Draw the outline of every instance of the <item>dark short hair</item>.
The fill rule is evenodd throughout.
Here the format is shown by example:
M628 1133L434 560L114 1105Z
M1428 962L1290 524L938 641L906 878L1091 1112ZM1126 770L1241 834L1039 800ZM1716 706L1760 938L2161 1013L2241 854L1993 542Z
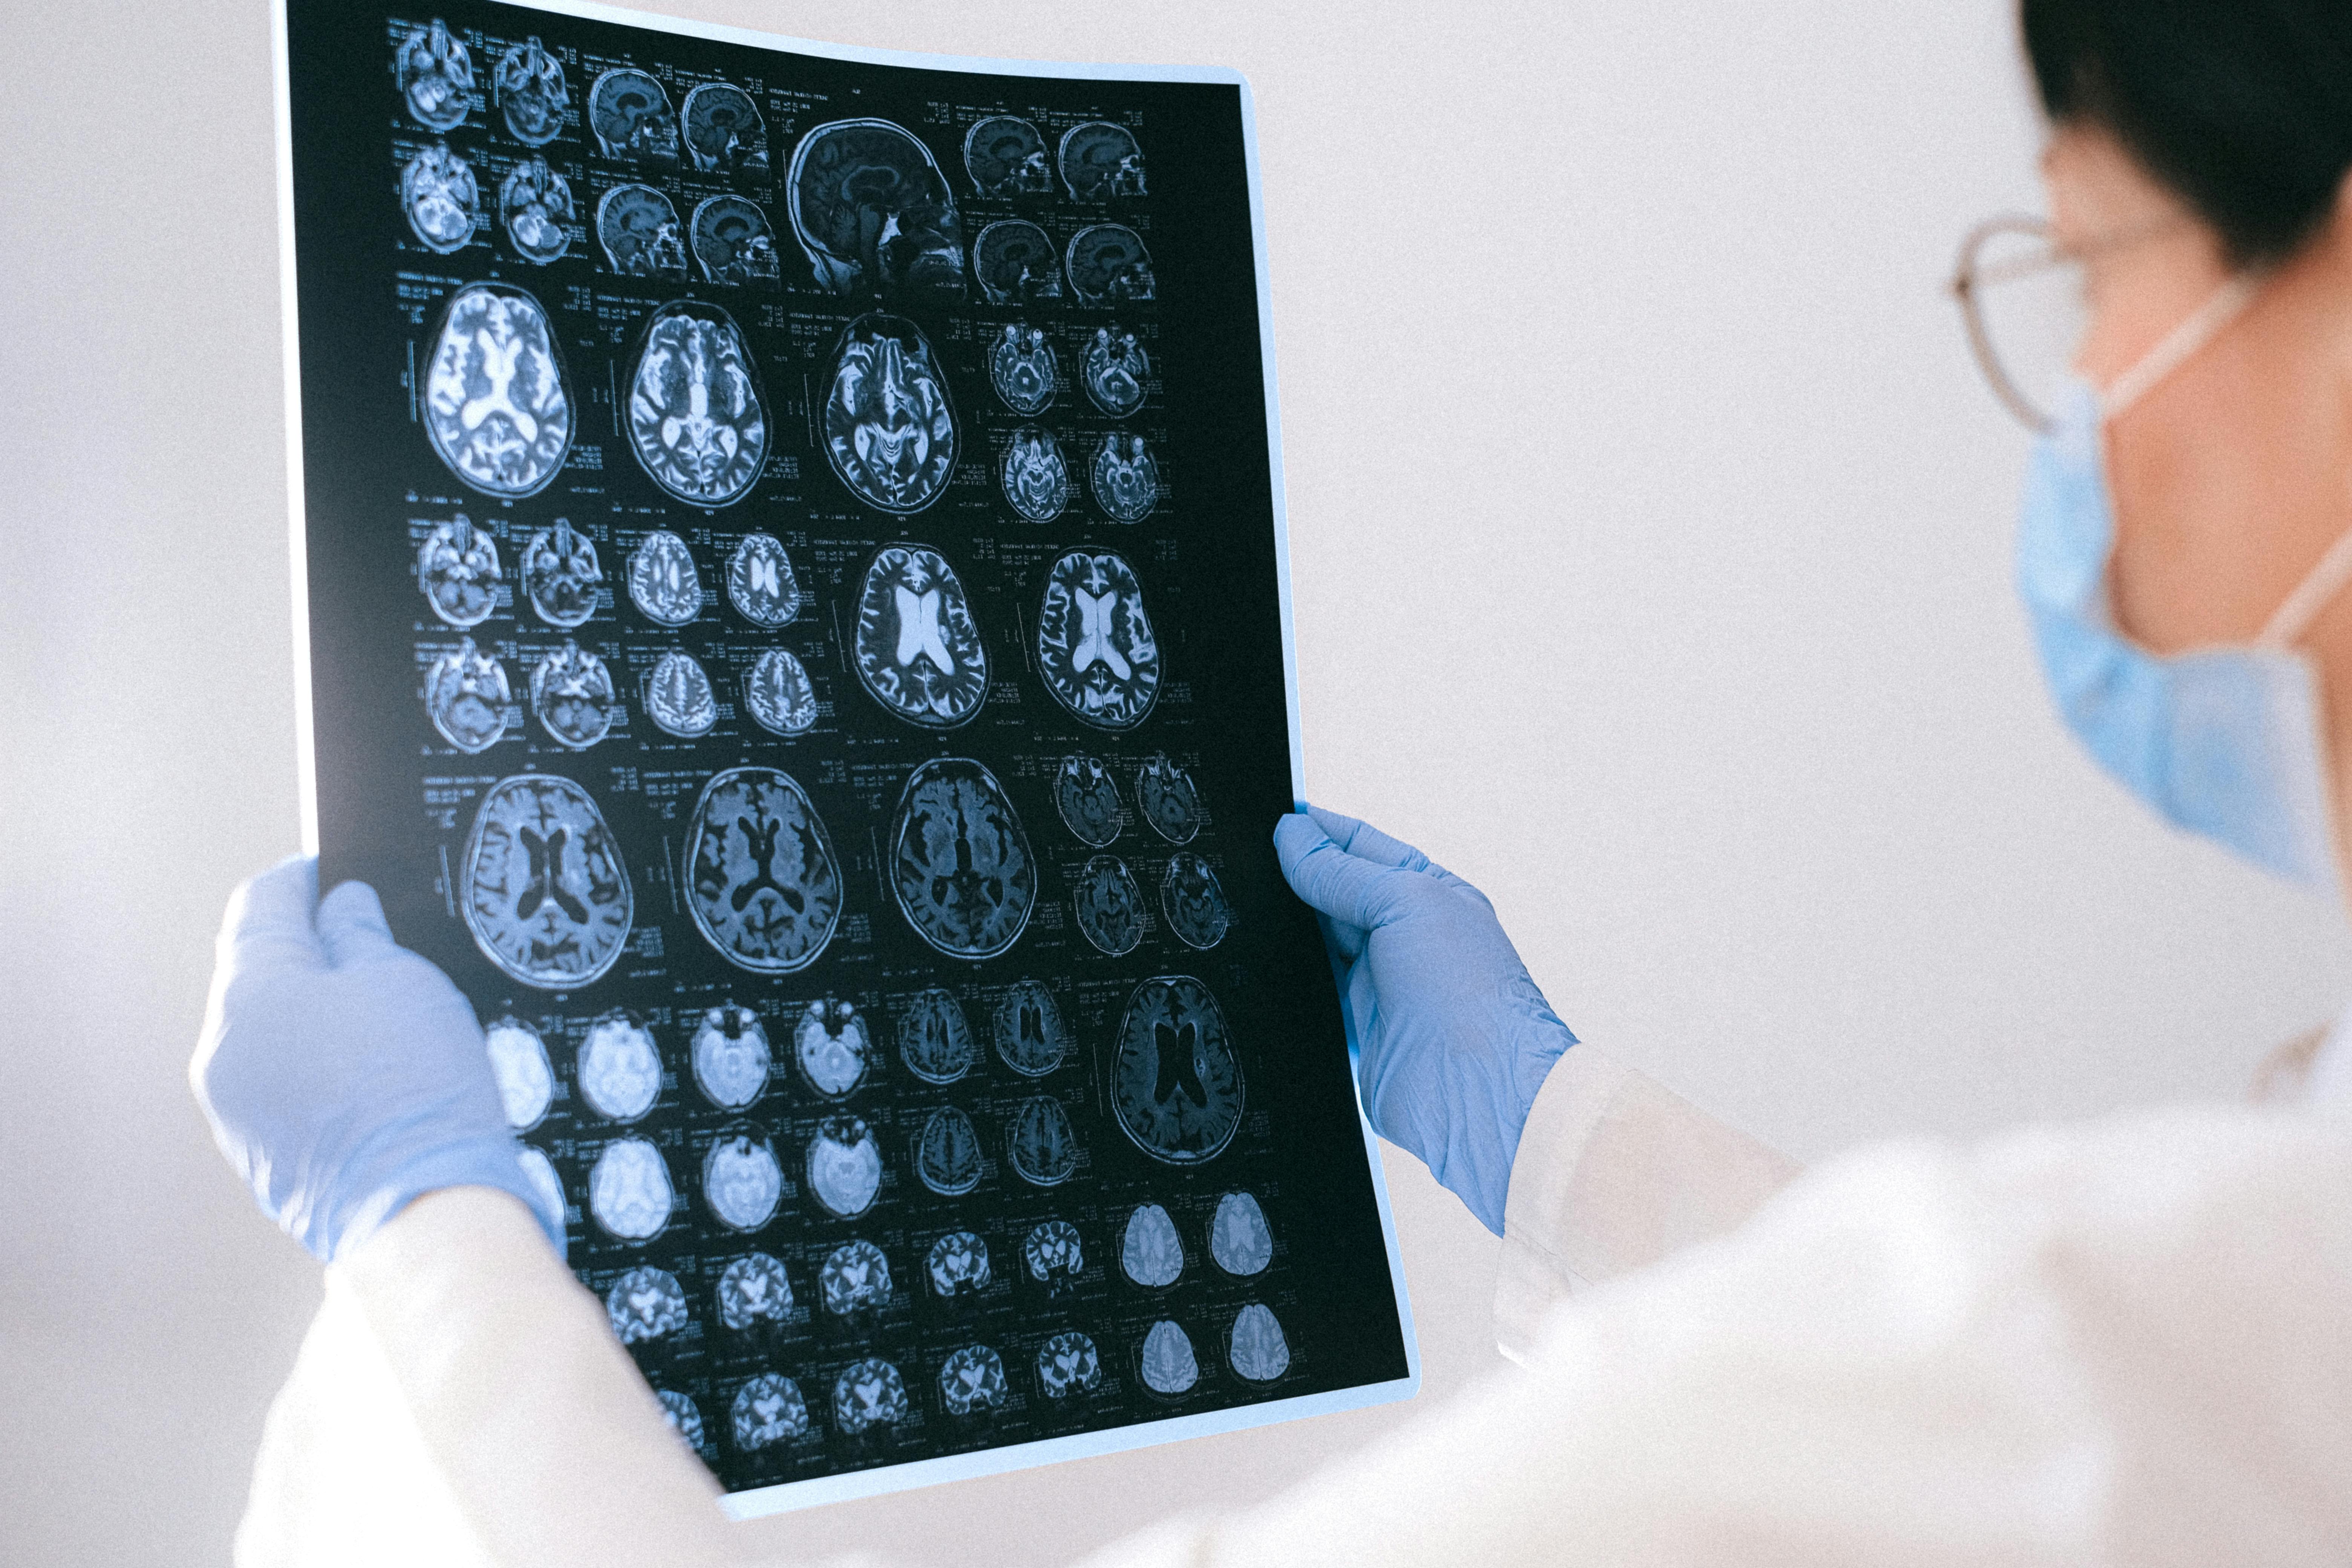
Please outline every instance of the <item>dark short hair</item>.
M2352 0L2021 0L2023 36L2042 104L2054 122L2088 121L2111 130L2148 172L2217 230L2231 258L2241 265L2279 261L2294 252L2327 222L2352 156Z

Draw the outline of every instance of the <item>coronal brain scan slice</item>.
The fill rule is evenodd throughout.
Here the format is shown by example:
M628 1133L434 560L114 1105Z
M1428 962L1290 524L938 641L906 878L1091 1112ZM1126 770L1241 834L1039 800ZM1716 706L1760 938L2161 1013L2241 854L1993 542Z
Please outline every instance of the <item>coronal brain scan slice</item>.
M1064 182L1074 200L1102 201L1116 197L1140 197L1146 195L1142 153L1134 135L1124 127L1106 121L1088 121L1071 127L1061 138L1059 159Z
M404 168L400 195L409 224L420 241L436 253L446 254L461 248L471 240L479 215L479 190L471 166L444 144L436 143L417 153Z
M667 1271L654 1267L637 1267L622 1275L606 1291L605 1303L614 1332L624 1345L647 1342L683 1328L688 1321L688 1302L677 1278Z
M502 574L495 542L487 531L475 529L463 512L436 526L420 547L417 563L418 584L437 616L453 626L470 628L488 617L496 607Z
M594 222L599 243L613 271L625 276L685 278L687 255L684 235L674 206L664 194L643 184L625 184L609 188L598 202Z
M1140 942L1143 925L1143 900L1134 877L1122 861L1106 854L1089 858L1076 881L1073 897L1078 928L1090 944L1109 956L1122 956Z
M1137 234L1120 225L1102 225L1081 230L1071 241L1066 250L1066 264L1072 290L1084 304L1097 305L1151 300L1156 298L1156 285L1150 257Z
M1105 729L1128 730L1144 720L1155 703L1160 683L1160 662L1156 639L1139 581L1126 561L1117 554L1076 551L1064 554L1052 568L1040 606L1036 644L1041 676L1055 699L1081 721Z
M851 1363L836 1379L833 1393L834 1418L836 1428L845 1435L854 1436L903 1421L908 1413L908 1397L898 1368L880 1358L868 1358Z
M1066 508L1069 494L1069 476L1057 443L1050 433L1035 426L1023 426L1013 432L1000 464L1000 479L1005 498L1016 514L1032 522L1049 522Z
M689 654L674 650L664 654L646 679L645 691L645 710L656 725L671 735L690 739L705 733L715 724L718 715L715 692L699 662Z
M1062 298L1061 261L1051 238L1041 227L1024 220L1000 220L982 226L972 245L972 272L987 302L997 304L1014 304Z
M1007 1150L1015 1173L1034 1186L1055 1186L1067 1180L1077 1170L1079 1151L1076 1136L1065 1109L1057 1098L1041 1094L1022 1100L1007 1128Z
M395 79L411 116L429 129L445 132L461 125L467 116L475 82L470 52L463 41L452 35L444 21L436 17L428 26L411 30L394 53Z
M697 205L689 221L690 247L706 279L715 284L741 285L757 281L774 282L780 275L780 265L771 229L764 212L751 201L730 195L708 198Z
M593 1022L578 1051L577 1079L583 1097L599 1115L624 1123L638 1120L653 1106L661 1088L662 1064L650 1030L632 1014L617 1009Z
M963 262L960 220L944 177L928 148L908 130L888 121L859 119L828 122L808 132L795 150L787 178L789 216L819 285L835 293L927 296L940 303L958 303L962 293Z
M1040 1345L1035 1366L1040 1384L1047 1397L1058 1400L1092 1392L1100 1383L1100 1360L1095 1342L1084 1333L1071 1331L1055 1334Z
M733 1439L736 1448L746 1453L800 1438L809 1430L809 1417L803 1397L793 1379L772 1372L756 1376L742 1384L731 1400L730 1417Z
M977 1064L978 1056L964 1013L954 996L944 989L934 986L918 994L900 1014L898 1027L899 1055L910 1071L926 1082L941 1085L959 1080Z
M1247 1192L1228 1192L1220 1198L1210 1229L1211 1256L1219 1268L1234 1276L1250 1277L1263 1271L1272 1259L1272 1238L1264 1213L1255 1197Z
M1104 436L1089 471L1095 499L1106 514L1117 521L1132 523L1143 520L1157 502L1159 481L1157 466L1142 436L1115 433Z
M790 775L771 768L743 767L719 773L706 786L688 828L685 854L691 879L688 900L698 929L721 955L745 970L766 974L791 973L815 961L830 941L841 913L843 890L840 865L827 831L804 791Z
M592 85L588 98L587 119L601 151L608 157L635 158L661 163L675 163L678 155L678 125L667 94L660 82L642 70L622 68L604 71Z
M928 341L913 323L898 317L869 312L845 329L823 411L823 428L828 459L842 482L859 500L893 513L912 513L935 502L943 492L953 468L958 440L952 400Z
M524 1145L518 1157L527 1180L545 1203L548 1212L561 1218L565 1215L567 1205L561 1181L548 1157L537 1148Z
M770 439L765 406L750 353L731 317L714 306L682 300L664 307L649 319L630 386L626 422L633 450L648 476L666 491L694 505L718 507L731 504L749 492L765 462Z
M994 116L979 121L968 131L962 146L966 170L979 195L994 198L1050 194L1052 178L1046 146L1037 128L1028 120L1010 116Z
M1166 840L1180 845L1189 842L1199 833L1202 817L1197 788L1188 772L1164 755L1154 755L1139 769L1137 790L1141 816Z
M562 647L541 660L532 669L529 689L532 710L546 732L563 746L582 751L604 739L620 715L621 702L604 661L568 639Z
M1182 1272L1184 1255L1177 1229L1167 1210L1158 1204L1145 1204L1132 1210L1124 1229L1121 1252L1121 1268L1135 1284L1158 1289L1173 1284Z
M630 555L627 576L630 597L640 612L661 626L675 627L688 624L699 614L703 601L700 578L690 551L681 537L666 530L656 530L647 533Z
M1281 1377L1290 1365L1290 1352L1283 1330L1271 1310L1260 1302L1244 1306L1234 1321L1228 1334L1228 1362L1236 1374L1247 1382L1270 1383Z
M518 162L499 184L499 216L512 247L524 260L543 266L563 257L570 245L569 226L576 217L570 184L541 158L534 157Z
M782 1324L793 1308L793 1299L786 1271L781 1262L770 1255L755 1252L733 1260L722 1273L716 1290L721 1321L729 1329L741 1332L760 1323Z
M522 984L548 990L574 990L602 976L620 956L634 921L633 893L623 855L591 796L571 780L546 774L523 774L502 780L485 795L478 810L466 853L462 913L480 952L503 972Z
M961 1195L977 1186L982 1173L982 1159L979 1137L967 1114L953 1107L942 1107L931 1112L915 1141L914 1155L918 1175L926 1187L943 1195Z
M698 1450L703 1447L705 1439L704 1430L698 1408L689 1395L674 1391L657 1390L656 1394L667 1422L690 1447Z
M704 1196L716 1218L734 1230L748 1232L759 1229L773 1216L782 1195L783 1179L779 1163L764 1137L740 1131L716 1138L706 1155L702 1173Z
M1010 948L1026 926L1036 893L1036 869L1027 837L1011 803L993 775L977 761L951 758L927 763L914 772L902 795L892 831L889 874L897 901L908 922L933 947L953 958L992 958Z
M1204 950L1216 946L1231 927L1231 911L1213 870L1198 855L1181 853L1171 857L1160 888L1160 910L1171 930L1188 946Z
M1163 1319L1151 1326L1141 1343L1138 1357L1139 1373L1147 1385L1160 1394L1172 1396L1186 1393L1198 1382L1199 1367L1190 1338L1176 1322Z
M986 1242L971 1231L955 1231L940 1237L928 1252L926 1270L934 1295L943 1300L975 1294L988 1286L992 1271Z
M986 692L989 662L962 582L942 556L925 546L900 543L879 549L864 575L851 653L863 685L887 710L910 722L932 728L950 728L968 721L979 710Z
M859 1118L845 1115L828 1117L820 1121L806 1149L806 1171L810 1190L830 1213L844 1219L860 1215L873 1204L881 1182L882 1165L879 1145L868 1125Z
M729 83L705 83L689 89L683 100L683 135L688 155L696 168L705 171L763 173L769 168L769 147L764 121L751 96Z
M989 1413L1002 1407L1005 1399L1005 1381L1002 1359L992 1348L975 1343L952 1352L942 1363L938 1376L943 1403L950 1415L964 1416Z
M512 47L501 58L493 76L494 95L509 133L527 146L542 146L561 133L571 96L562 62L534 37Z
M1052 402L1058 377L1057 359L1043 330L1022 322L1006 323L991 347L988 363L992 386L1002 402L1016 414L1030 417L1043 412Z
M522 556L522 576L526 595L537 615L548 624L564 629L576 628L593 616L603 575L593 542L560 517L551 528L534 533Z
M831 1251L819 1271L819 1292L824 1310L838 1317L881 1307L888 1300L892 1282L887 1261L879 1248L865 1240L854 1240Z
M508 1016L492 1022L485 1031L486 1047L509 1124L519 1131L528 1131L545 1117L553 1097L553 1074L542 1040L536 1028Z
M862 1082L871 1062L871 1041L866 1024L856 1006L843 1000L829 998L810 1003L795 1025L793 1038L795 1060L803 1079L818 1093L833 1100L845 1097Z
M689 1053L696 1082L706 1099L720 1109L740 1110L755 1102L767 1086L772 1058L766 1031L757 1013L730 1001L705 1011L692 1036Z
M551 327L541 307L527 293L496 285L472 283L453 294L442 316L426 376L424 416L432 446L459 480L501 500L536 494L554 479L571 446L574 416Z
M802 589L783 545L772 534L755 532L743 537L730 556L727 574L728 596L739 614L759 626L772 628L788 624L797 616L803 602Z
M640 1137L625 1137L606 1145L593 1165L589 1178L590 1212L601 1227L618 1239L633 1242L647 1241L667 1226L672 1206L673 1191L667 1165L654 1143Z
M1173 1165L1198 1164L1221 1153L1239 1126L1245 1097L1244 1076L1215 999L1199 980L1185 976L1160 976L1142 982L1131 995L1122 1020L1111 1079L1111 1100L1121 1127L1147 1154Z
M1118 787L1106 765L1092 756L1074 754L1062 759L1055 773L1054 794L1058 813L1072 834L1087 846L1103 848L1118 838L1123 816Z
M820 715L814 687L803 663L787 649L772 648L762 650L744 678L745 709L762 728L787 738L802 734L813 728Z
M462 638L457 648L442 653L426 670L425 678L425 707L434 727L453 746L468 754L478 753L496 742L503 733L512 692L502 665L487 654L480 652L469 637Z
M1097 328L1082 356L1081 378L1091 400L1108 415L1123 418L1135 413L1143 405L1150 369L1149 355L1134 333L1115 324Z
M1071 1050L1071 1037L1052 992L1035 979L1024 979L1008 987L994 1005L992 1020L994 1044L999 1058L1020 1075L1032 1078L1046 1076L1060 1067Z
M1072 1282L1085 1268L1080 1234L1074 1226L1061 1220L1049 1220L1034 1226L1025 1238L1023 1253L1024 1266L1034 1282L1051 1288Z

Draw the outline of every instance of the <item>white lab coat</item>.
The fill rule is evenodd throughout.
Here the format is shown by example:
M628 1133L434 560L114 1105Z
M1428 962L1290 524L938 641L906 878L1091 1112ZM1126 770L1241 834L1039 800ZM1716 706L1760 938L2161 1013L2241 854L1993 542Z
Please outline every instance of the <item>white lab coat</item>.
M1864 1151L1795 1180L1788 1163L1585 1044L1564 1057L1534 1108L1512 1180L1496 1312L1501 1346L1518 1363L1249 1514L1173 1520L1100 1554L1105 1568L1263 1564L1965 1564L2352 1563L2352 1114L2329 1104L2185 1108L2018 1133L1974 1149L1916 1142ZM315 1563L694 1564L749 1560L706 1475L668 1432L593 1299L558 1267L511 1198L467 1189L422 1202L330 1276L329 1297L269 1420L238 1552L246 1568Z

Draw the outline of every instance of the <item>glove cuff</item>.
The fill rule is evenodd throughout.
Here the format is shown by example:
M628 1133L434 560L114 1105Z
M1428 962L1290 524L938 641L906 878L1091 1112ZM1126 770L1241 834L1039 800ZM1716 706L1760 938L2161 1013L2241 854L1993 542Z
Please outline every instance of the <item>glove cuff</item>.
M331 1263L348 1256L411 1203L433 1191L459 1186L480 1186L504 1191L520 1199L538 1220L560 1260L566 1255L566 1231L563 1214L548 1210L546 1197L521 1167L520 1142L509 1133L501 1139L481 1139L422 1153L404 1163L379 1181L346 1213L325 1257Z

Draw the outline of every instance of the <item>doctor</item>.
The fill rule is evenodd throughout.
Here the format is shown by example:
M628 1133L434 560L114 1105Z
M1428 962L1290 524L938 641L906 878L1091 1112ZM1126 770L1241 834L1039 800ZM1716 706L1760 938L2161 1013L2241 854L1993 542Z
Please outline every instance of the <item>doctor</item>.
M1413 850L1349 819L1318 812L1281 821L1275 846L1294 889L1324 917L1361 1052L1362 1097L1379 1131L1415 1153L1507 1242L1496 1317L1516 1369L1249 1515L1176 1520L1106 1554L1120 1563L2314 1563L2352 1561L2352 1047L2322 1047L2292 1095L2267 1107L2190 1106L1958 1148L1920 1143L1868 1150L1806 1175L1571 1037L1545 1004L1481 895ZM1980 314L2001 272L1965 266L1959 288L1995 385L2040 429L2021 517L2019 583L2060 711L2105 768L2146 805L2290 879L2343 894L2352 772L2352 6L2342 0L2024 0L2025 41L2049 119L2050 268L2077 274L2090 312L2073 390L2046 408L2028 400ZM520 1173L470 1009L436 969L394 945L372 891L350 883L318 900L307 861L257 877L232 899L193 1082L224 1148L269 1215L330 1264L329 1303L270 1421L240 1550L247 1563L723 1563L744 1552L591 1297L562 1267L561 1226Z

